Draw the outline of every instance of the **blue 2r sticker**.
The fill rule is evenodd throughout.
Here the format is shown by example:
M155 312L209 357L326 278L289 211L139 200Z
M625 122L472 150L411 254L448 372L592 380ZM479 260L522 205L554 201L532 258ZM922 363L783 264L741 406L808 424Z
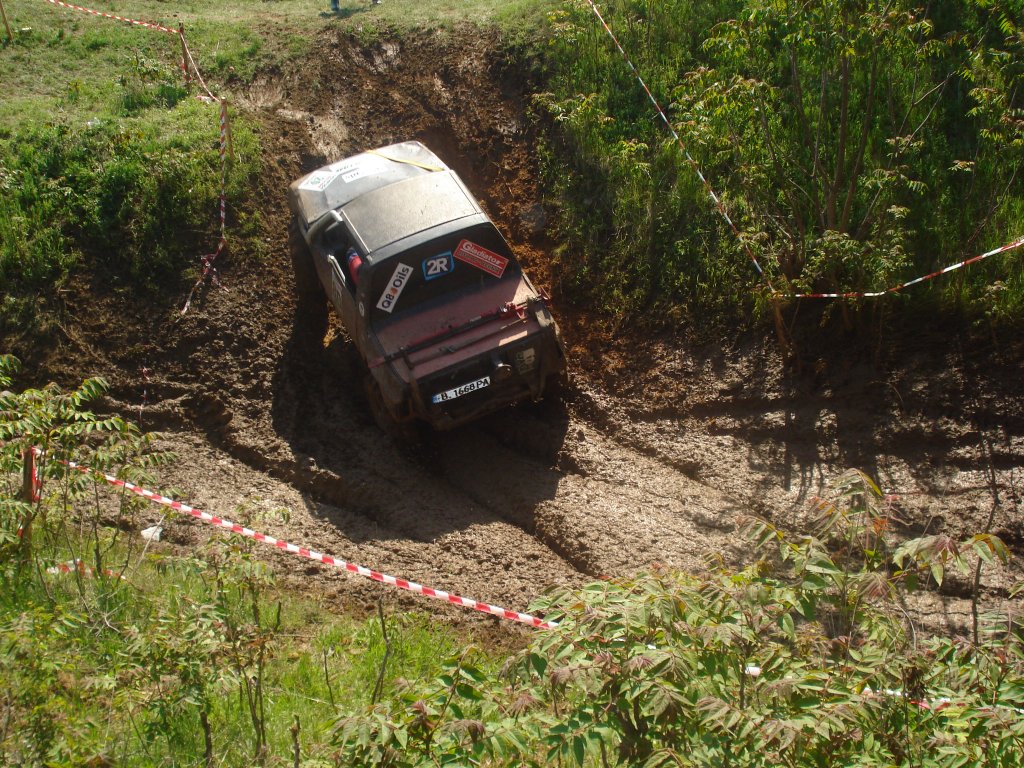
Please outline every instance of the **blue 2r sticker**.
M422 269L425 280L429 281L444 276L453 272L455 268L455 260L451 251L445 253L436 255L425 259L422 263Z

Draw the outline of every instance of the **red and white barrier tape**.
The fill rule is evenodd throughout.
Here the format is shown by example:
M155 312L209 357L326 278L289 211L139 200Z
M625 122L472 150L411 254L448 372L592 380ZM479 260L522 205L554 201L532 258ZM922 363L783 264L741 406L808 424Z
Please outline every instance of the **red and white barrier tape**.
M153 492L114 476L68 461L63 463L81 473L98 475L111 485L123 488L153 502L191 516L201 521L244 537L252 539L289 553L352 573L400 589L498 617L506 620L519 622L536 628L549 629L557 625L537 617L424 586L412 581L392 576L284 541L211 514Z
M789 294L775 294L781 298L810 299L831 298L874 298L897 292L907 288L957 270L973 263L978 262L995 255L1019 248L1024 245L1024 236L1014 241L989 251L936 271L881 291L869 292L823 293Z
M46 568L46 572L50 574L62 574L71 573L76 571L90 577L95 574L95 570L87 565L80 559L74 559L69 561L60 563ZM123 575L110 569L104 569L103 574L109 577L119 579L124 579Z
M182 34L181 38L184 54L188 62L198 81L209 98L216 103L222 100L215 96L205 82L186 42Z
M64 2L60 0L44 0L53 5L85 13L151 29L162 32L178 35L180 30L170 28L159 24L132 19L109 13L97 11L80 6Z
M214 263L226 246L226 188L229 136L229 119L226 100L216 97L206 84L182 34L181 38L184 55L196 77L206 94L197 96L200 100L220 104L220 145L219 150L221 166L221 182L219 202L220 236L215 252L200 257L203 267L200 275L190 291L181 312L182 316L187 313L196 292L209 276L214 285L221 286Z

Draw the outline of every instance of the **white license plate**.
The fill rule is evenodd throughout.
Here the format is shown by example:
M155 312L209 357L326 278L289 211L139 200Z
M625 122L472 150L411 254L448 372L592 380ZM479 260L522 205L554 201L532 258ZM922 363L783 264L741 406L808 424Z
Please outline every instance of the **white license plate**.
M490 385L490 376L485 377L433 395L431 399L434 404L445 402L462 396L486 387Z

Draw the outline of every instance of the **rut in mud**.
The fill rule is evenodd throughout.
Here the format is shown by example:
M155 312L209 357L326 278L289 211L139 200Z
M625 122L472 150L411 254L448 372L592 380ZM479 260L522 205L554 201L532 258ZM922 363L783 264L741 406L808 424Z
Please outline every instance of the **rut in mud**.
M331 29L321 34L315 56L288 71L264 72L233 99L260 124L266 171L257 194L269 258L233 252L221 267L225 290L209 287L182 318L174 305L156 311L92 289L69 296L63 345L40 364L39 377L69 382L86 375L104 375L113 385L108 405L163 433L162 445L180 456L163 479L192 504L230 518L285 508L288 520L272 517L262 526L276 536L408 579L519 610L546 586L632 573L655 562L697 571L712 554L735 564L750 559L749 547L738 534L737 515L753 512L799 527L811 498L847 466L867 469L895 494L908 531L976 533L998 502L993 528L1021 555L1024 533L1018 504L1024 418L1014 373L1016 353L994 343L961 349L955 338L888 338L882 355L876 350L813 353L800 375L787 368L770 341L698 345L688 333L656 339L610 329L586 308L563 306L546 261L545 209L527 108L531 86L487 33L467 29L455 34L426 34L364 45ZM364 399L355 352L333 317L325 331L314 309L299 304L287 248L286 184L311 169L366 148L411 139L424 141L461 175L505 233L536 283L552 291L573 367L565 401L521 405L450 433L426 435L415 449L398 445L377 428ZM353 603L375 600L383 588L310 563L274 556L295 584ZM970 622L965 583L950 578L942 595L925 596L916 607L934 629L957 631ZM1021 573L1015 569L988 572L985 595L998 603ZM188 544L208 534L183 521L172 526L170 540ZM455 608L435 608L454 620L471 620Z

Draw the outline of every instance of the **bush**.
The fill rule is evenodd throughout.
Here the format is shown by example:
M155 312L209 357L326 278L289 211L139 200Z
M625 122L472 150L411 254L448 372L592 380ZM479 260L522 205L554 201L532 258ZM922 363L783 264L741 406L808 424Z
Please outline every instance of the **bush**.
M748 256L753 254L781 293L879 291L1018 238L1022 230L1024 136L1021 55L1018 14L1014 3L962 0L938 8L906 0L894 3L811 3L796 7L760 0L695 3L685 0L639 3L627 0L610 4L603 12L742 234L743 244L725 221L585 1L554 14L555 38L549 52L550 92L537 102L549 121L545 173L572 256L561 263L569 284L613 314L632 315L653 309L672 319L680 303L699 311L735 313L752 305L747 297L765 289ZM1024 280L1019 254L1009 254L915 292L910 301L1018 320ZM1003 291L986 289L998 279Z
M921 539L898 547L887 541L888 509L876 486L861 473L841 477L832 500L820 502L813 536L788 536L764 521L751 520L747 527L766 557L740 573L721 568L703 579L662 569L632 579L612 580L554 592L532 607L558 623L556 630L538 634L525 651L509 662L502 677L485 675L476 665L472 651L463 652L432 685L411 688L401 706L385 705L338 721L338 766L516 765L759 766L1017 766L1024 751L1024 633L1004 616L988 619L977 642L938 638L920 642L894 599L921 568L936 575L979 542L983 552L1005 552L988 536L961 543Z

